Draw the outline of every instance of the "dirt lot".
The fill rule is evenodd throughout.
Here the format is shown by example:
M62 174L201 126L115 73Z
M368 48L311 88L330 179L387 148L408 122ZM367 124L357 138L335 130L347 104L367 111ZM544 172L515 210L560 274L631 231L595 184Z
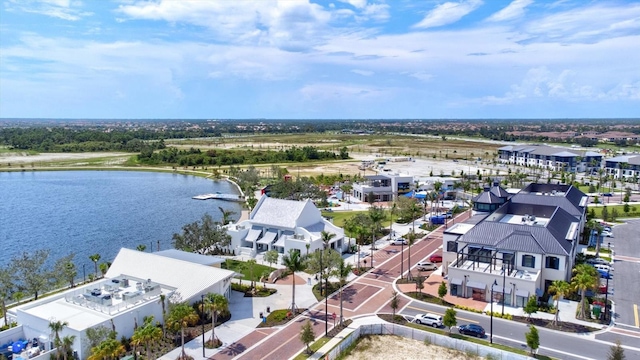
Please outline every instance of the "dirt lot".
M119 158L131 156L131 154L125 153L98 152L94 153L43 153L35 155L29 155L25 153L18 153L13 152L9 153L0 153L0 165L5 166L8 164L33 164L59 162L65 162L77 160L78 161L100 158Z
M443 360L485 359L482 357L477 357L454 350L433 345L426 346L422 342L397 336L387 335L382 336L372 336L362 339L350 355L345 358L345 360L363 360L380 358L383 353L386 360L409 360L413 359L418 360L424 359Z

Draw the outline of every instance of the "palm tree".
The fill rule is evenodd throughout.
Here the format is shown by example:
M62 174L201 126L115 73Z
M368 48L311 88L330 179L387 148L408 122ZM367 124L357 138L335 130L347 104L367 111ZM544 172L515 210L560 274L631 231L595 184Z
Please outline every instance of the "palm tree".
M323 247L322 251L324 252L327 249L332 238L333 238L337 235L335 233L331 233L323 230L321 233L321 239L323 243ZM322 279L324 275L324 270L322 267L320 270L320 278ZM322 284L321 283L320 290L321 296L323 293ZM325 267L329 268L329 263L327 260L327 266ZM321 253L321 257L325 254ZM327 279L325 279L325 285L326 283ZM328 278L328 273L327 276Z
M345 260L341 258L340 262L336 268L333 272L334 276L338 277L340 286L340 291L339 295L340 303L340 324L342 327L344 318L343 317L343 289L346 283L347 278L351 272L352 272L353 268L352 264L345 262Z
M556 325L559 318L559 300L570 292L571 288L570 284L568 282L560 280L554 280L549 288L549 292L553 294L553 298L556 302L556 312L554 320L554 325Z
M214 293L208 293L205 297L204 301L201 306L201 311L209 311L212 318L212 331L211 340L213 343L216 339L215 334L215 325L217 321L217 317L220 312L228 311L229 307L228 299L224 296L220 294Z
M574 290L579 291L581 295L580 306L580 316L582 319L586 318L585 304L586 292L593 289L597 288L598 284L598 277L597 270L593 267L588 264L578 264L574 269L574 275L571 281L571 285Z
M137 328L131 338L131 342L135 347L144 345L146 350L147 355L147 359L151 359L151 344L156 341L162 338L163 334L163 331L153 323L153 316L145 317L145 321L143 326Z
M109 338L96 347L91 349L92 353L87 359L90 360L112 360L119 359L120 355L124 354L126 351L125 347L121 343L121 342L113 338Z
M51 331L54 332L54 347L55 345L57 349L56 352L56 359L60 359L62 342L61 341L60 337L60 333L67 325L68 327L68 322L58 321L50 321L48 326Z
M146 245L143 244L139 244L136 248L136 250L141 251L139 252L144 252L146 249Z
M0 267L0 300L1 304L0 311L2 312L4 319L4 324L10 324L7 320L7 315L6 302L17 289L14 280L14 268L7 264L6 266Z
M98 277L98 262L101 258L100 254L97 253L89 256L90 260L94 262L95 270L96 277Z
M71 348L75 340L76 336L70 335L62 338L61 344L63 352L63 360L67 360L70 352L71 352Z
M288 253L283 256L283 263L288 270L292 273L292 280L293 278L292 287L292 297L291 310L294 314L296 313L295 296L295 272L301 271L305 268L299 252L297 249L290 249Z
M231 221L231 216L236 214L236 211L226 210L221 207L218 207L223 216L223 220L222 224L225 225L229 224Z
M384 213L380 207L372 206L369 210L368 215L371 221L372 225L372 238L371 249L374 250L375 248L375 236L376 232L380 229L380 223L385 217Z
M171 329L175 330L180 329L181 333L181 354L180 359L186 359L187 357L184 348L184 328L194 324L199 320L199 316L191 305L183 302L173 305L170 310L167 320L167 324Z
M417 235L414 231L410 231L406 236L407 237L408 247L408 264L407 268L408 272L408 279L410 280L412 279L411 266L410 255L411 257L411 246L417 237Z

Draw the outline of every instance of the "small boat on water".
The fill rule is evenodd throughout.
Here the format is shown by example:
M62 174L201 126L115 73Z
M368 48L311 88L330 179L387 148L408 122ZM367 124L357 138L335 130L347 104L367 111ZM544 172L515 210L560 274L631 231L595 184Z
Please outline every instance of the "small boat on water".
M191 198L198 200L207 200L211 199L216 200L231 201L240 202L244 202L245 200L244 198L238 195L232 194L225 194L218 192L214 193L206 194L194 196Z

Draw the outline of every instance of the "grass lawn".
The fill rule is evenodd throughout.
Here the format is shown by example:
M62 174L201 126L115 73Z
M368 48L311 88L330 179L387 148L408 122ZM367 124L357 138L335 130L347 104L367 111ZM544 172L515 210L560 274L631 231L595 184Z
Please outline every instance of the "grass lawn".
M333 224L339 227L343 227L346 220L354 216L359 213L363 213L367 214L367 211L325 211L321 211L323 217L332 218L333 220Z
M331 340L331 338L323 336L323 337L314 342L314 343L310 344L311 354L315 353L317 351L329 341ZM306 347L304 351L294 358L294 360L300 360L307 359L310 357L309 356L306 352Z
M240 273L244 275L243 280L248 280L259 281L263 273L266 272L270 273L277 269L264 265L258 264L254 264L252 270L249 263L237 260L228 259L222 264L222 268L234 271Z
M624 212L624 205L609 205L605 204L610 217L613 209L616 209L618 216L616 217L640 217L640 206L636 205L630 205L629 208L630 211L627 213ZM589 206L588 209L589 213L593 209L595 213L595 218L602 218L602 211L605 206Z

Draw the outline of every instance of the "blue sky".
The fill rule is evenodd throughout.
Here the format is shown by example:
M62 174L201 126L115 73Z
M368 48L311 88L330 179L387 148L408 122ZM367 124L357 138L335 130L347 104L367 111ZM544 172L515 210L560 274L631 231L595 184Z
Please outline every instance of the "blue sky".
M276 119L367 118L593 118L640 117L640 1L432 0L194 0L118 1L96 0L3 0L0 5L0 117L97 118L271 118Z

